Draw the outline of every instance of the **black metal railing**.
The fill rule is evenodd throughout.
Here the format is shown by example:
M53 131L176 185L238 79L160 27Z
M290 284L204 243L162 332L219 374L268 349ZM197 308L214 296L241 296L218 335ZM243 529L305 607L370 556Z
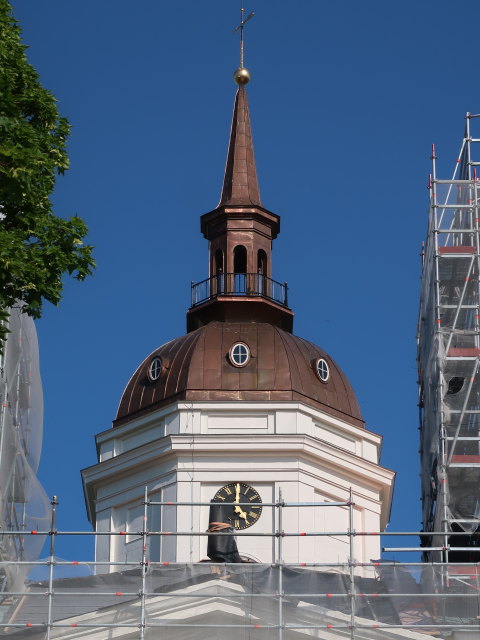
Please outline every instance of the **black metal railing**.
M259 273L222 273L206 279L200 282L191 284L191 307L194 307L214 298L221 297L236 297L240 296L265 298L283 306L288 308L288 287L286 282L281 283Z

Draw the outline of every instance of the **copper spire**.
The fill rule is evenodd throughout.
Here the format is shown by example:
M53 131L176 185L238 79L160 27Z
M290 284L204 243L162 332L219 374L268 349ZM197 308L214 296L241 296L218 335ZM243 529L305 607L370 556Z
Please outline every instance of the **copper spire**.
M234 107L229 145L223 187L219 205L261 205L253 146L247 95L244 86L240 85L237 91Z

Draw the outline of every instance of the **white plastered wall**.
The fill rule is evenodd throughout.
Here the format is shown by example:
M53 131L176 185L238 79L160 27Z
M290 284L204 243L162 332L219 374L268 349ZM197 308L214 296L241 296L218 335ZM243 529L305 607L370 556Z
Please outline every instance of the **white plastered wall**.
M394 474L378 464L381 440L378 435L298 403L228 403L176 404L143 418L98 434L99 463L83 472L87 493L98 530L110 526L116 531L137 527L139 509L146 485L152 500L179 502L209 502L218 489L232 481L239 481L255 486L264 503L277 500L281 489L284 502L348 501L351 487L354 501L354 526L357 531L380 531L388 521ZM331 537L287 536L282 539L283 560L289 562L344 562L349 556L348 537L336 535ZM283 530L288 533L346 531L348 527L348 507L293 507L283 509ZM157 536L149 539L151 560L193 562L206 558L207 536ZM150 530L160 528L164 531L205 532L208 525L208 506L191 506L156 506L157 513L148 523ZM115 560L138 559L140 541L133 536L114 536L109 545L102 536L97 545L97 560ZM236 538L240 553L260 562L271 562L275 557L275 539L265 536L246 536L239 532ZM361 563L380 557L379 536L359 536L354 538L354 558ZM270 533L278 528L278 508L264 507L261 518L245 532Z

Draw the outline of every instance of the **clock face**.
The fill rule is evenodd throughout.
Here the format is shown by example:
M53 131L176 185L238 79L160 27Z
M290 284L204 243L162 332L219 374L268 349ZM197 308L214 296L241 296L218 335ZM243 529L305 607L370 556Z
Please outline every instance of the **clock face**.
M217 491L212 501L225 504L224 516L226 521L234 528L238 530L246 529L256 523L262 512L261 499L259 493L251 486L241 482L233 482L226 485ZM241 506L239 503L248 503Z

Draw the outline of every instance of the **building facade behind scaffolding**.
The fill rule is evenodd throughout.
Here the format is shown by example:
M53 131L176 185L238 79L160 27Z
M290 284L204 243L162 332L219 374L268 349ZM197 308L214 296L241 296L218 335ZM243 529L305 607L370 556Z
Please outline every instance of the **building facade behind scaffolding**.
M425 532L440 532L444 535L425 536L422 543L431 549L424 553L426 560L441 559L449 563L476 562L480 558L474 549L479 546L480 506L480 363L479 231L480 187L476 167L480 166L479 139L471 135L480 116L467 114L465 135L452 179L441 179L437 174L437 162L434 146L432 155L433 169L429 185L431 198L427 236L423 258L423 271L418 332L418 362L420 393L421 465L423 512L423 528Z

